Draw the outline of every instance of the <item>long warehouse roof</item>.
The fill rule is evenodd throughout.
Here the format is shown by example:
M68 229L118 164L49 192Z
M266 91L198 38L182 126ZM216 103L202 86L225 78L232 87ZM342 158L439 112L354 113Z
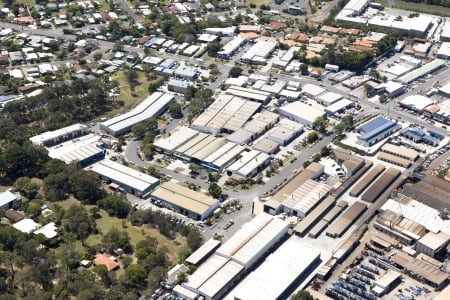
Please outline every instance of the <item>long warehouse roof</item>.
M154 191L152 192L151 196L158 198L175 205L186 209L197 214L202 215L212 206L218 203L218 200L216 200L211 197L199 192L197 192L173 182L168 181L162 184Z
M79 124L74 124L69 126L52 131L45 132L39 135L30 138L31 141L35 144L42 144L50 140L58 138L62 136L69 135L74 132L82 130L86 131L88 130L88 126L87 125Z
M96 173L100 175L134 188L137 190L142 191L146 190L149 186L158 183L159 179L156 178L123 165L109 160L103 160L87 168L87 169Z
M184 126L179 129L179 130L174 132L168 137L163 139L159 139L155 141L154 146L163 149L170 151L174 150L178 147L195 137L195 136L199 134L199 132L188 127Z
M241 286L234 295L235 299L244 300L251 300L256 299L261 300L268 299L266 300L278 299L286 290L302 273L306 271L313 262L320 257L320 252L312 248L308 248L301 244L299 237L293 237L287 241L275 252L266 259L264 263L244 280Z

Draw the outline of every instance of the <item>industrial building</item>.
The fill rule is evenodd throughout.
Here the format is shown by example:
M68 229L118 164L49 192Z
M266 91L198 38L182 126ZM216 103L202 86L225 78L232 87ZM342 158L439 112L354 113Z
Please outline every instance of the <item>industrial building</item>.
M226 143L225 138L218 138L208 134L200 133L194 137L178 147L174 149L173 154L183 160L189 161L193 160L194 161L201 162L212 153L216 151Z
M399 146L388 143L385 143L380 150L389 154L394 155L399 157L413 162L417 160L419 158L419 154L416 150L408 148L403 146Z
M91 171L99 175L104 179L109 180L124 189L129 193L137 196L143 198L147 197L160 183L159 179L133 169L116 162L109 160L104 160L86 168L86 170Z
M437 57L444 60L449 60L450 58L450 42L443 42L437 53Z
M92 134L89 134L78 138L73 140L64 142L52 147L47 148L48 152L48 156L53 159L58 159L63 161L67 164L76 161L83 167L100 160L104 158L105 149L101 140L101 136Z
M299 48L301 47L294 46L292 47L291 47L280 57L273 60L272 66L277 68L284 69L285 69L287 65L291 62L294 57L294 53L301 49Z
M325 108L326 113L330 116L332 116L340 118L340 114L345 111L345 110L355 106L355 103L352 101L348 99L342 99L330 105Z
M22 201L21 200L20 193L16 192L12 192L11 190L7 190L4 192L0 192L0 210L7 210L13 207L14 206L20 206Z
M213 152L201 161L201 165L216 171L221 172L227 167L235 161L235 160L247 149L239 144L237 144L230 142L224 143L224 145Z
M367 208L367 205L360 202L356 202L348 208L332 225L327 231L325 235L335 238L341 237L345 232L362 214Z
M390 168L372 185L371 185L361 197L362 200L372 203L374 203L382 193L386 191L391 184L399 177L401 173L398 169L394 168Z
M308 83L302 87L302 93L309 98L314 99L315 99L320 95L326 92L326 89L317 85L316 85Z
M365 175L363 179L362 179L350 190L349 195L353 197L357 197L375 180L385 169L386 168L382 165L376 165L370 172Z
M259 261L264 258L269 251L276 247L279 242L284 239L288 232L289 225L280 219L276 218L262 212L246 224L220 247L202 264L197 269L192 275L188 276L187 281L181 285L186 289L207 300L221 299L239 280L245 274Z
M88 125L78 124L73 125L52 131L46 132L36 136L30 138L31 142L36 145L42 145L46 147L50 147L56 145L65 141L71 140L87 134L89 131Z
M358 133L360 133L357 138L359 143L365 146L370 146L389 136L394 132L401 127L398 123L391 120L387 119L382 116L377 116L379 117L374 118L363 124L357 128Z
M395 265L402 269L410 271L414 276L417 279L428 284L436 289L440 289L446 285L448 281L448 274L440 269L425 261L410 256L404 252L399 251L395 255L391 256L391 262Z
M217 53L220 58L223 58L228 59L236 53L241 46L245 44L245 39L241 38L240 36L236 36L224 46L223 46L221 50Z
M277 111L279 114L294 120L307 126L312 129L313 124L317 117L322 117L326 118L326 114L324 108L318 104L310 106L307 104L300 102L293 102L278 108Z
M246 144L254 140L258 137L262 135L279 121L279 115L275 113L265 110L260 113L255 114L250 121L246 123L243 127L227 137L227 140L239 144Z
M180 213L196 220L203 220L212 216L215 209L219 208L220 204L218 200L199 192L198 192L170 181L162 184L150 194L153 200L158 200L162 201L164 207L165 207Z
M337 102L342 99L343 99L343 96L339 94L332 92L326 92L321 94L317 97L316 98L319 103L325 106L328 106L333 104Z
M378 156L377 157L378 159L389 163L403 168L409 168L411 165L411 161L407 159L400 157L399 156L384 152L379 152Z
M392 99L402 94L406 91L406 86L403 84L398 82L392 81L388 81L384 83L382 83L374 87L374 92L380 94L385 94L391 99Z
M236 86L230 86L225 92L228 94L232 95L246 99L258 102L262 102L260 103L265 104L271 99L271 94L268 92L263 91L254 89L252 88L247 88Z
M184 126L179 129L179 130L172 132L170 136L166 138L157 139L154 143L154 146L157 151L164 152L170 154L177 148L185 143L199 134L199 132L188 127Z
M304 130L304 126L296 122L286 119L281 119L278 125L270 130L267 134L267 138L283 146L288 145L291 141L299 136Z
M243 126L247 121L261 106L261 104L257 102L246 100L242 98L231 95L221 94L203 113L192 122L191 127L198 130L216 135L223 131L228 132L234 132Z
M275 50L277 43L276 39L270 38L261 38L241 57L241 61L246 63L264 65L267 63L267 59L271 54Z
M433 22L433 17L421 14L418 16L398 19L395 15L390 15L386 13L382 14L372 14L370 15L365 12L371 2L368 0L353 0L348 2L346 6L338 13L335 19L337 21L353 23L364 25L377 26L383 29L391 30L395 30L399 32L413 36L426 36L427 33L432 26Z
M400 135L409 139L416 143L423 143L428 144L434 146L438 145L439 141L440 140L426 133L422 130L416 127L408 127L406 128L405 128L400 131Z
M285 200L281 203L282 211L291 215L301 217L303 218L313 208L325 198L331 190L331 186L328 185L322 182L318 182L311 179L309 179L298 187L293 193L286 195Z
M278 249L272 254L253 272L244 279L234 295L234 300L244 300L265 299L269 300L276 299L287 299L292 290L313 270L311 270L320 260L320 252L312 248L306 247L300 243L300 239L294 236L288 240Z
M409 84L414 81L420 78L438 70L446 65L445 61L440 59L436 59L424 65L419 68L412 71L395 80L401 82L399 83Z
M443 252L444 252L450 240L450 236L445 233L441 231L441 232L437 233L429 232L417 241L416 247L416 251L427 255L431 257L434 257Z
M398 272L391 269L387 269L389 270L380 278L374 282L374 286L371 291L379 297L383 296L384 295L393 289L401 280L401 273Z
M400 101L399 100L399 105L406 108L417 112L421 112L428 106L434 103L435 102L431 99L425 96L419 95L412 95L406 97Z
M436 109L430 112L431 117L435 120L439 122L441 122L450 125L450 100L445 100L445 101L437 105L436 104Z
M193 85L192 82L188 81L178 80L179 79L170 78L167 84L168 90L173 92L180 93L184 94L187 90L189 87Z
M196 250L187 258L186 257L186 262L187 262L193 265L198 265L206 259L214 251L220 246L221 242L216 239L212 238L207 241L200 247Z
M262 171L270 162L270 156L267 154L256 150L252 150L247 152L243 151L239 158L231 165L227 169L228 172L244 177L251 177L255 176L258 172Z
M133 126L137 124L145 121L153 117L156 117L164 111L175 98L170 94L159 92L155 92L148 97L142 102L137 106L129 112L125 113L101 123L99 127L114 136L117 136L126 132L130 130Z
M275 154L279 152L280 146L280 144L268 138L261 138L255 142L252 148L253 150L262 152L268 154Z

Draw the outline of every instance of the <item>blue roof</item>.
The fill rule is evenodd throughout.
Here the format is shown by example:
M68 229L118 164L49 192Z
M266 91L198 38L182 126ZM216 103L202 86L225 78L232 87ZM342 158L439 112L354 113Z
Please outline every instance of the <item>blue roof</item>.
M367 133L372 131L379 127L383 126L383 124L393 123L393 121L391 121L382 117L383 116L379 116L367 122L359 127L359 130L363 132L363 133Z
M425 141L429 143L434 144L437 142L437 138L427 135L425 135L421 138Z
M0 103L3 102L4 102L15 99L15 98L19 96L17 95L2 95L4 96L0 96Z
M422 130L418 128L413 127L409 127L404 129L401 131L401 134L406 136L414 140L421 141L422 141L433 144L436 143L437 139L437 138L431 136L426 133Z

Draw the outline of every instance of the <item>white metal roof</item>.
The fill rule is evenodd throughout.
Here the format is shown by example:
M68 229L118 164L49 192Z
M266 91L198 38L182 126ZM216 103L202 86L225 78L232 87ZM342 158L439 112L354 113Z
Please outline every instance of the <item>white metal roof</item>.
M382 211L389 210L405 217L423 226L428 230L432 232L437 233L445 226L447 226L450 222L449 220L442 220L439 216L439 211L424 204L416 200L412 200L405 204L396 201L392 199L388 199L384 205L379 209Z
M115 132L121 131L122 129L144 121L152 117L155 117L157 113L159 113L161 109L173 100L174 96L171 94L167 94L159 92L155 92L148 97L131 111L113 118L101 123L102 127L106 127Z
M194 137L199 134L199 132L188 127L184 126L177 131L174 131L169 137L161 139L156 140L153 146L170 151L172 151L178 147Z
M40 225L31 219L24 219L14 224L13 225L14 228L24 233L30 233L37 229Z
M429 232L423 236L418 242L419 243L431 249L436 250L448 242L450 238L448 235L442 232L437 233Z
M418 111L421 111L428 106L432 104L433 104L433 100L427 97L420 95L411 95L406 97L400 101L401 104L412 108Z
M274 39L264 40L265 39L260 39L257 43L250 48L242 57L242 59L247 60L251 60L257 57L267 58L269 55L274 49L277 43L278 42Z
M302 88L302 92L313 96L317 96L325 92L327 90L315 84L306 83Z
M205 162L209 162L214 164L220 167L224 167L226 163L227 163L235 157L237 156L244 151L244 147L237 144L231 142L227 142L227 143L204 159Z
M150 186L155 184L159 182L159 179L133 169L116 162L109 160L103 160L85 169L94 172L102 176L109 178L114 181L119 182L123 184L131 187L141 192L146 190Z
M0 207L2 207L5 205L9 204L9 203L18 199L18 196L11 192L12 191L6 190L8 191L2 192L0 194Z
M67 163L74 161L81 161L88 158L93 156L104 151L95 145L100 141L101 137L98 135L90 134L85 136L59 144L59 145L47 148L49 157L55 159L59 159Z
M57 230L57 228L54 222L51 222L47 224L40 228L35 231L34 230L34 234L43 234L46 238L51 239L57 236L58 235Z
M235 294L235 298L241 300L251 300L256 299L261 300L268 299L266 300L278 299L289 286L293 282L320 256L320 252L312 248L308 248L301 244L298 237L294 236L287 241L283 245L265 260L263 264L248 276L243 282Z
M287 195L284 201L282 202L283 206L302 212L306 215L318 202L322 198L330 191L331 187L329 185L309 179L308 179L294 191L291 195Z
M221 243L219 240L213 239L212 238L207 241L199 248L186 259L186 262L190 263L195 265L209 253L217 247Z
M354 103L348 99L342 99L326 107L326 110L331 112L333 113L345 108L351 104Z
M35 144L42 144L46 142L72 133L78 131L83 130L87 131L88 130L88 126L81 124L74 124L69 126L52 131L49 131L36 136L30 138L31 141Z
M218 54L223 55L229 56L230 55L243 44L245 40L239 36L236 36L229 42L224 46L223 46L221 51L218 52Z

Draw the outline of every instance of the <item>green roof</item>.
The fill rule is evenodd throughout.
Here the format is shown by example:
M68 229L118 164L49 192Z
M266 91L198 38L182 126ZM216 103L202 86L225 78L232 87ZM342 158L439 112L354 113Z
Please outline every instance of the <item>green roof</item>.
M398 78L397 81L408 84L415 80L428 74L444 66L445 66L445 61L440 59L437 59L424 65L419 68L412 71Z

